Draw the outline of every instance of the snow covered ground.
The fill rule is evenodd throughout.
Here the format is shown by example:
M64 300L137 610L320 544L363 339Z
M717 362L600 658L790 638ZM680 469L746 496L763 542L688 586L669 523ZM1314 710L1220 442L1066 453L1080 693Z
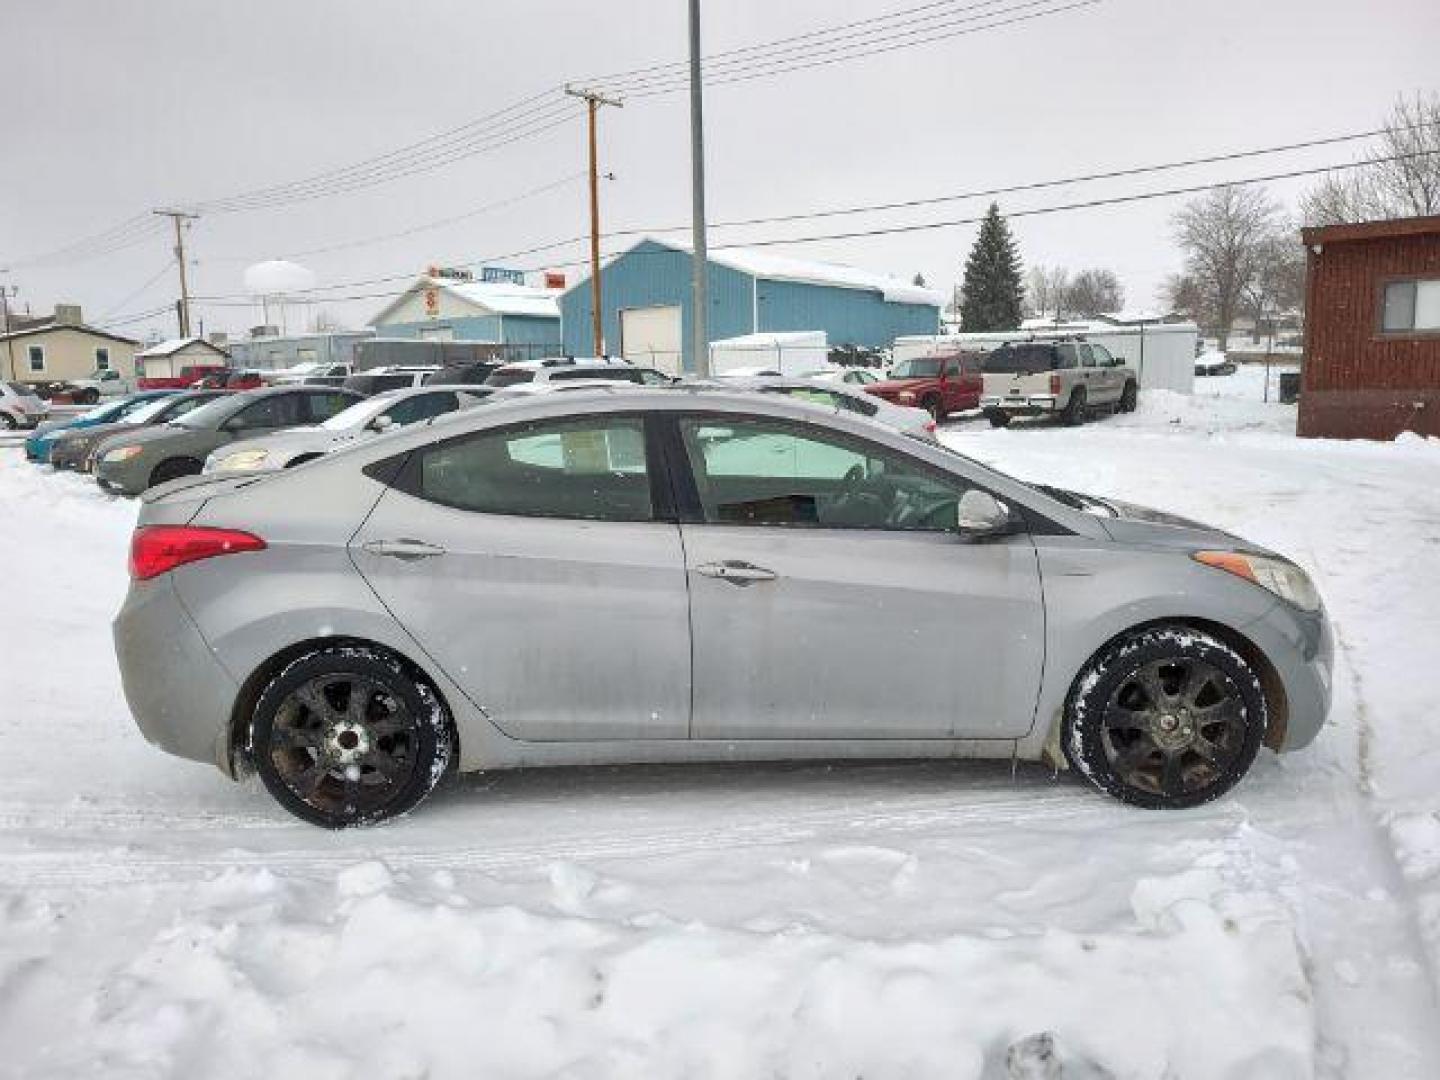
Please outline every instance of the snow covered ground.
M1023 476L1152 504L1231 528L1295 557L1318 577L1341 639L1334 720L1313 749L1281 759L1267 752L1236 794L1198 811L1154 815L1115 805L1069 777L980 763L593 769L461 778L393 827L333 835L291 821L253 783L238 785L146 746L125 714L107 630L125 588L124 551L135 509L0 449L0 687L0 1075L153 1077L786 1076L1048 1077L1047 1042L1069 1077L1170 1078L1429 1077L1440 1075L1440 817L1436 647L1440 636L1440 445L1412 439L1386 445L1294 440L1294 409L1261 403L1254 371L1198 382L1196 395L1145 394L1139 412L1083 427L951 425L947 443Z

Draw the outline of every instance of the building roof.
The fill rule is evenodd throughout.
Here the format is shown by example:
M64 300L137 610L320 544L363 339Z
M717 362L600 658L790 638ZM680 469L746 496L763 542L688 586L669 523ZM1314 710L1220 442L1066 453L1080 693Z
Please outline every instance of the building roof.
M840 264L800 259L767 251L727 246L708 250L709 262L764 280L793 282L880 293L889 302L925 305L940 308L947 298L940 292L912 284L901 278ZM611 260L622 258L641 244L648 243L687 253L693 249L683 243L651 237L644 239Z
M150 346L136 354L138 358L172 356L191 346L198 345L215 353L222 356L229 356L225 350L201 337L191 336L192 337L169 339Z
M391 311L420 289L435 288L445 291L464 302L502 316L560 319L558 299L562 291L504 282L485 282L463 281L425 275L383 308L372 321L377 326L382 324Z
M1440 235L1440 215L1425 216L1304 228L1301 233L1305 246L1319 244L1394 238L1431 234Z
M72 331L129 345L139 345L138 341L84 324L58 323L48 319L42 325L32 326L12 331L7 334L0 334L0 341L15 340L22 338L66 331Z

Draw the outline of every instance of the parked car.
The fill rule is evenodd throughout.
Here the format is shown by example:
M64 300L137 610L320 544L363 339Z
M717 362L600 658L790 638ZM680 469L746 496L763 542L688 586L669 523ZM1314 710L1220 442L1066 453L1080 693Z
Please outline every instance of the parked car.
M210 377L224 378L231 369L222 361L181 365L177 371L164 357L146 361L145 371L137 380L137 387L142 390L167 389L190 389Z
M213 451L204 462L204 473L254 473L276 471L302 464L371 436L450 413L485 400L494 392L480 388L420 387L416 389L389 391L364 398L316 426L300 427L227 444Z
M800 377L825 382L839 382L849 385L862 387L872 385L880 381L880 376L874 371L867 368L835 366L802 373Z
M1320 597L1300 567L1243 539L1161 513L1022 483L958 454L851 413L827 413L780 395L693 387L540 394L414 426L294 469L259 478L212 476L177 481L147 494L131 544L131 584L113 633L125 695L142 733L161 749L241 775L251 767L287 811L333 828L381 821L415 807L447 771L594 763L971 756L1062 761L1115 798L1144 807L1191 807L1222 795L1244 776L1262 746L1295 751L1314 740L1329 709L1332 639Z
M994 427L1007 426L1015 416L1055 416L1068 425L1082 424L1097 407L1126 413L1134 410L1138 400L1138 377L1134 371L1100 345L1079 341L1007 343L985 355L983 363L985 392L981 403L985 415Z
M645 385L668 385L674 381L672 377L652 368L632 365L620 358L608 357L556 357L538 360L517 362L504 365L495 370L486 381L485 385L500 388L530 383L592 379L625 381Z
M113 369L94 371L88 378L69 380L62 384L59 393L63 393L75 402L85 404L96 404L103 398L128 395L135 391L134 382Z
M33 388L17 381L0 381L0 428L10 430L35 427L44 421L49 412L49 407L35 392Z
M303 371L298 370L305 365L290 369L290 373L282 374L270 381L272 385L292 385L341 386L353 373L353 366L347 362L322 363L321 362Z
M1194 367L1194 373L1196 377L1217 376L1234 374L1237 369L1236 364L1230 360L1224 352L1206 351L1197 356Z
M166 481L201 473L206 457L217 448L232 442L287 428L323 422L362 398L354 393L337 388L295 386L270 388L228 395L197 408L169 424L126 433L106 440L96 449L95 477L102 489L135 496Z
M146 407L152 402L174 395L178 391L168 390L140 392L118 400L102 403L77 416L46 421L40 424L25 442L24 450L28 461L47 464L52 447L64 432L93 427L119 421Z
M97 447L107 439L133 429L172 422L185 414L226 393L222 390L196 390L180 392L162 391L136 409L113 421L80 427L71 427L53 433L48 455L49 462L54 468L93 472L93 454Z
M395 366L377 367L353 374L344 380L342 387L364 395L371 395L394 390L423 386L429 378L441 369L435 366Z
M896 405L884 399L866 393L864 389L839 383L818 383L814 380L779 376L751 378L726 377L720 384L728 388L781 395L830 410L859 414L916 437L934 440L937 424L929 412L918 408Z
M885 378L864 387L867 392L896 404L924 409L938 422L955 413L973 410L979 406L982 385L979 364L981 354L974 352L946 352L904 360L895 365Z
M210 389L223 389L237 391L256 389L265 385L260 372L252 369L232 369L210 375L195 384L197 388Z
M451 364L445 364L426 378L425 383L429 385L484 385L495 371L504 366L504 362L497 360L482 360Z

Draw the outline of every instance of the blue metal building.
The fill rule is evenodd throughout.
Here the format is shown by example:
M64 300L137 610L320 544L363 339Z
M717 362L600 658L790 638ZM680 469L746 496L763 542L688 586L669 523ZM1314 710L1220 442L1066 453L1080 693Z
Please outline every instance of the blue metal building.
M889 347L897 336L938 333L942 294L889 276L840 265L801 260L757 250L724 248L710 252L708 284L711 304L707 329L712 342L751 334L823 330L831 346ZM649 237L611 259L602 272L603 329L608 352L671 371L695 369L690 353L691 299L691 254L688 247ZM587 278L560 295L564 350L582 356L593 352L591 290Z

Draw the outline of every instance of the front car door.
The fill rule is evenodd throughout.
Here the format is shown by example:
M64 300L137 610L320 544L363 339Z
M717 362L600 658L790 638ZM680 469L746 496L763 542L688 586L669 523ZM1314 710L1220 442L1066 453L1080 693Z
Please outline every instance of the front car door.
M526 740L684 739L691 715L689 614L680 534L647 447L646 424L641 416L600 413L469 432L416 449L350 544L354 561L388 609L436 663L507 735Z
M824 427L767 417L714 414L680 417L668 442L681 510L693 643L693 737L699 739L863 739L1014 738L1030 730L1043 660L1044 618L1036 554L1029 536L1020 534L969 544L956 535L956 508L967 482L902 452Z

